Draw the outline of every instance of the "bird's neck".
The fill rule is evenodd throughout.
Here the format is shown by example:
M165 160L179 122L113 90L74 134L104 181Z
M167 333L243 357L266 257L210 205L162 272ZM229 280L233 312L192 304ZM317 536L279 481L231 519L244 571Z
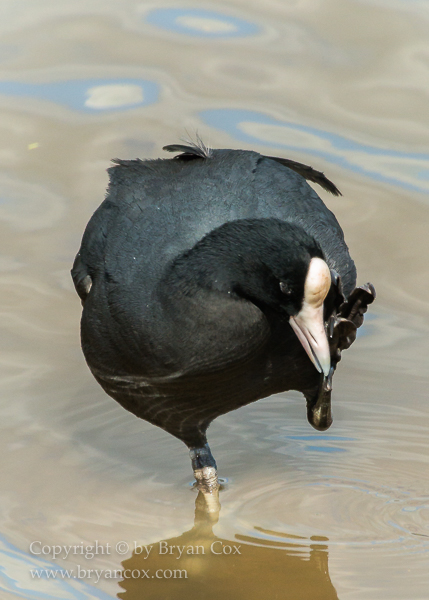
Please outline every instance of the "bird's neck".
M203 238L192 248L176 258L167 268L160 288L168 295L196 296L208 293L220 294L230 298L250 300L259 307L266 307L278 308L279 283L274 273L288 267L289 262L292 269L304 270L304 278L306 267L299 256L301 239L308 242L306 233L296 226L276 219L248 219L226 223Z

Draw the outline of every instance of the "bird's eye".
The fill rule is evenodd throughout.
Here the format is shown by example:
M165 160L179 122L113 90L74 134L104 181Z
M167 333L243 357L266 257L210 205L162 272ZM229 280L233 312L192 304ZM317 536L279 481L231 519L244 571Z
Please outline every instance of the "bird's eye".
M280 289L282 293L289 296L292 294L292 290L290 289L286 283L281 281L280 284Z

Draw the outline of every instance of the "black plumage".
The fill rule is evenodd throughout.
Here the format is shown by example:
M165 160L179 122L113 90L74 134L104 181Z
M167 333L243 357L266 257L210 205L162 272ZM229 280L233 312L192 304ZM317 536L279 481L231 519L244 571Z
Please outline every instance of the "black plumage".
M110 182L106 198L90 219L71 273L83 306L81 329L83 353L93 374L105 391L131 412L183 440L192 451L194 469L215 465L206 442L206 429L215 417L273 393L293 389L303 392L307 399L310 422L322 429L330 425L329 404L332 374L343 348L351 344L366 308L376 295L371 285L355 290L356 270L337 219L303 178L310 179L336 195L340 191L321 173L296 162L238 150L209 150L203 146L172 145L164 149L182 154L169 160L115 160L116 165L109 169ZM292 329L289 319L301 310L310 260L323 259L331 271L332 283L323 308L331 358L329 377L318 372Z

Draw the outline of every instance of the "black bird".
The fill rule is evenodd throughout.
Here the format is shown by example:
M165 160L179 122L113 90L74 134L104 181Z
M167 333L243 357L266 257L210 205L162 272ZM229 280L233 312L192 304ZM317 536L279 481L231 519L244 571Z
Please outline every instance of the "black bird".
M169 160L116 160L109 170L110 182L106 198L89 221L72 270L74 283L83 305L81 328L82 349L90 369L104 390L128 410L182 440L190 450L195 477L205 492L217 489L216 463L207 444L206 430L215 417L272 394L293 389L303 393L307 401L307 415L311 424L322 431L331 425L330 398L332 376L342 351L354 341L356 330L376 293L371 284L356 289L356 270L336 218L305 180L313 181L337 196L341 192L321 173L297 162L240 150L209 150L201 143L188 146L172 145L163 149L182 153Z

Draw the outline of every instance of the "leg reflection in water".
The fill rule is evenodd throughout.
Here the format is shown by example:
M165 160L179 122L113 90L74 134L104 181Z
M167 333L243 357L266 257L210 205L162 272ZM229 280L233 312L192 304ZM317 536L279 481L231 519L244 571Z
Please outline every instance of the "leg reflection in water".
M254 527L255 535L231 534L230 539L219 538L212 531L220 515L207 503L207 495L200 491L196 501L194 528L177 537L150 544L122 563L124 580L119 584L123 590L117 596L124 600L164 600L168 599L223 600L255 600L266 599L308 600L313 597L319 600L339 600L329 576L327 538L314 536L309 539Z

